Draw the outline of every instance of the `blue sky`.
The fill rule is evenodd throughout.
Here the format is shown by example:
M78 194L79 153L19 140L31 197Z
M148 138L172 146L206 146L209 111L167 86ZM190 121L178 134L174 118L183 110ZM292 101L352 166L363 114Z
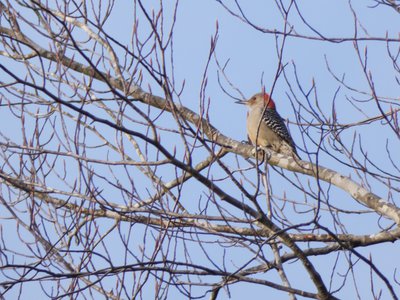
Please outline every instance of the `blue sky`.
M317 148L314 142L319 140L321 131L316 118L307 109L320 109L328 121L333 121L333 108L339 124L351 124L380 114L375 101L369 101L370 90L352 41L334 42L287 36L283 50L282 62L286 70L277 77L278 55L283 40L283 36L259 31L232 15L217 1L196 1L182 0L179 5L173 40L174 69L168 64L168 70L174 77L176 88L184 87L178 101L199 114L200 106L206 99L209 121L224 134L238 141L246 139L245 121L246 109L234 103L241 93L247 98L265 88L269 93L274 85L273 95L280 114L289 121L290 130L303 158L315 161ZM300 15L292 5L288 21L297 34L312 37L324 36L328 38L352 38L357 30L357 37L398 38L400 15L388 6L374 7L375 1L298 1ZM368 157L384 171L396 172L386 154L386 146L395 152L400 149L398 141L385 122L379 121L369 125L349 128L339 132L342 141L359 161L365 162L358 143L368 152ZM369 40L358 43L362 58L367 54L367 71L373 79L378 97L385 101L382 105L384 111L398 107L399 86L396 81L398 74L388 56L388 49L395 51L400 42L387 43L383 41ZM323 212L320 220L325 226L352 234L373 234L389 223L374 214L357 214L351 210L366 210L342 190L321 183L331 205L347 211L339 216L343 227L334 223L330 212ZM325 142L332 156L322 153L318 158L320 163L360 182L384 198L389 194L388 187L371 177L365 179L342 162L347 161L345 152L333 151L328 145L334 142L332 133L325 131ZM276 3L272 1L242 1L241 6L247 17L257 26L264 29L282 31L285 24ZM123 44L131 45L133 14L132 5L119 1L105 26L106 32ZM205 248L214 260L229 262L229 269L245 265L252 259L250 251L243 253L241 248L225 246L222 239L202 237ZM116 264L121 264L119 233L132 237L128 243L133 250L142 248L145 240L149 254L155 246L144 232L130 231L130 224L122 224L119 231L105 240L112 245L111 256ZM194 214L203 209L212 216L218 214L218 210L207 201L208 191L190 180L182 189L182 199ZM378 245L357 250L366 257L370 256L388 278L393 277L393 261L388 259L398 256L398 243ZM230 292L223 292L219 299L240 299L262 295L275 299L287 295L262 286L241 283L229 286ZM276 172L272 171L270 180L274 196L304 203L304 211L314 204L310 198L301 195ZM288 276L294 283L293 287L315 291L305 271L298 262L286 265ZM362 299L370 296L369 288L359 288L369 284L370 268L360 261L355 267L357 286ZM336 253L326 257L311 258L327 284L335 264ZM337 275L331 289L340 288L340 275L351 277L345 257L339 253L339 263L334 271ZM142 195L153 192L152 187L137 170L131 172ZM298 214L288 205L283 209L293 224L308 221L313 214ZM162 89L144 72L142 88L162 96ZM209 265L208 258L194 241L188 244L194 258ZM357 296L350 278L338 296L343 299L352 299ZM139 12L138 34L143 39L151 29ZM214 166L213 175L222 187L232 187L231 183L223 179L226 174ZM173 8L170 1L164 1L165 30L170 25ZM162 137L169 149L179 145L179 138L164 132ZM311 137L303 136L301 127L296 124L296 115L303 123L309 122L315 125L308 128ZM300 181L312 191L317 189L314 179L300 175ZM171 239L179 257L185 255L187 245ZM174 128L172 117L164 115L157 125ZM279 282L277 273L257 274L257 278ZM238 169L234 155L230 155L222 160L233 170ZM111 189L103 191L111 200L123 203L115 191ZM167 168L159 167L164 180L171 179L176 175ZM218 37L215 51L208 64L211 41L217 32ZM122 183L128 183L123 167L115 169ZM160 1L146 1L146 8L158 10ZM207 153L200 148L194 158L195 162L202 160ZM255 170L248 170L244 172L254 183L257 179ZM21 136L17 121L10 133L14 137ZM221 1L236 13L235 1ZM102 157L106 153L96 149L90 153L95 157ZM12 233L14 224L4 223L3 228ZM119 48L115 48L122 62L125 53ZM225 79L215 60L225 67ZM114 131L105 134L111 140L116 139ZM111 228L113 222L103 221L104 228ZM74 33L81 38L86 35L77 29ZM382 281L377 279L375 288L382 288ZM301 92L313 91L307 99ZM12 122L13 117L2 111L6 118ZM235 215L236 209L223 207ZM149 230L149 236L159 234L154 230ZM95 137L88 137L88 141L99 142ZM261 206L265 208L265 199L260 197ZM153 286L149 284L147 292L151 295ZM244 161L240 160L242 168L249 167ZM304 148L313 154L307 158ZM107 167L98 171L107 175ZM99 258L99 266L108 264ZM342 79L345 84L338 82L334 76ZM153 108L150 115L160 113ZM184 154L178 147L177 156ZM25 72L16 66L15 72ZM244 186L250 189L250 183L244 182ZM205 290L197 288L200 296ZM205 77L208 82L202 91ZM389 297L385 289L383 299ZM240 200L241 194L235 190L236 195ZM354 136L356 141L353 149L352 144ZM95 87L107 88L104 84Z
M174 36L174 74L178 87L184 80L185 86L181 98L182 104L198 112L202 80L210 48L211 38L215 35L218 22L218 40L215 54L222 66L228 61L225 73L231 82L247 97L260 91L263 86L270 92L277 70L277 48L282 44L282 37L258 31L231 15L216 1L181 1ZM353 123L378 114L374 102L359 103L357 108L346 99L366 100L370 91L352 41L337 43L288 36L283 53L283 62L286 66L287 82L282 75L278 77L273 93L281 116L295 122L294 116L297 105L292 106L290 100L295 94L301 102L305 100L296 84L295 69L302 88L309 90L315 82L318 97L309 97L328 117L332 117L332 107L334 103L339 124ZM304 1L297 3L304 20L326 38L353 38L356 30L359 37L398 38L399 16L393 9L386 6L372 7L375 3L371 1ZM212 59L207 71L206 98L210 99L209 117L211 122L223 133L237 140L245 140L245 108L234 104L234 100L224 93L218 85L216 62ZM397 74L387 56L387 43L380 41L366 41L358 43L362 53L368 52L368 71L372 74L379 97L397 98L399 89L396 80ZM352 128L340 134L349 147L354 135L360 138L363 146L373 160L393 172L384 155L386 142L399 150L397 141L390 140L391 134L382 134L387 127L378 121L372 126ZM241 5L248 18L261 28L283 30L284 22L274 2L256 1L247 2L242 1ZM350 214L340 217L350 234L371 234L378 229L370 224L377 221L369 215L356 217ZM381 261L387 276L391 276L391 264L385 254L398 252L398 245L384 244L372 247L374 260ZM331 188L331 201L337 206L348 210L361 208L352 198L335 188ZM263 287L239 284L232 286L231 299L242 299L246 296L254 296L265 292ZM298 34L316 37L316 33L304 24L293 7L288 20ZM323 154L320 159L321 164L348 175L355 176L352 170ZM329 264L323 257L312 259L322 269L323 278L328 278L334 263L331 257ZM306 146L312 151L317 148L305 138L305 146L295 125L290 125L291 131L300 148ZM362 285L368 281L369 268L360 262L356 267L358 279L364 276ZM343 298L354 298L354 287L348 283L339 296ZM290 193L287 188L279 185L282 180L274 176L271 180L277 193L284 192ZM378 183L371 181L370 185L378 195L385 197L387 190ZM353 91L340 84L329 72L327 63L336 76L345 80L346 84L359 91ZM235 97L241 96L221 76L222 86ZM287 271L292 276L308 276L300 272L297 265ZM223 1L236 12L233 1ZM359 249L364 255L369 256L371 249ZM354 154L362 161L360 151L355 147ZM240 261L240 253L231 253L232 257ZM345 272L347 266L342 264L337 272ZM303 111L305 120L314 121ZM289 83L293 86L294 95L290 92ZM324 216L327 224L331 224L328 217ZM313 130L314 137L318 135L318 130ZM395 48L399 45L394 43L389 46ZM350 7L355 11L356 21ZM369 289L359 291L361 295ZM384 105L385 110L391 105ZM310 284L306 279L303 284ZM377 286L382 283L377 279Z

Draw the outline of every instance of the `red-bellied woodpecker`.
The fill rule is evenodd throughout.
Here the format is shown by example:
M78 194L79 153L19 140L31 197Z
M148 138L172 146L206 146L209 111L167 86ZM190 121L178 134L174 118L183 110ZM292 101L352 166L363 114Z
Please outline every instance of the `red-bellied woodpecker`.
M247 132L249 140L255 145L270 148L276 152L299 158L294 142L286 127L284 121L277 111L274 102L266 92L256 94L246 101L238 101L237 103L248 105L247 124Z

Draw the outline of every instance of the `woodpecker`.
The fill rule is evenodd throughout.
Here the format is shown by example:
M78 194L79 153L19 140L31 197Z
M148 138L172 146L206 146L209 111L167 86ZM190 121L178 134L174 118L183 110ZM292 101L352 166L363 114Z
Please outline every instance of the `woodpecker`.
M264 92L256 94L246 101L239 101L236 103L244 104L248 107L247 120L247 131L248 137L252 144L255 145L270 148L276 152L300 159L297 153L295 144L285 125L284 121L277 111L275 104L271 97L267 93Z

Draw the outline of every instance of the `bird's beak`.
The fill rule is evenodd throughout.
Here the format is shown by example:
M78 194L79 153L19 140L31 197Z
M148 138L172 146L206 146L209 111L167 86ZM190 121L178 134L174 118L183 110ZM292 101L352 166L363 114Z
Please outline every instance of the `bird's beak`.
M245 100L239 100L234 102L237 104L239 104L246 105L247 103L247 101Z

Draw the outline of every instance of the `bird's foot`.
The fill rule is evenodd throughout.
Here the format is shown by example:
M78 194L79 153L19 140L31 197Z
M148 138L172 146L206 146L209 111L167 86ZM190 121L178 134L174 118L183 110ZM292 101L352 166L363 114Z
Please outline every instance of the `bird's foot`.
M264 149L264 148L260 146L256 146L252 151L252 155L257 158L257 161L261 164L265 161L263 160L268 160L270 157L268 152L268 157L267 158L267 153Z

